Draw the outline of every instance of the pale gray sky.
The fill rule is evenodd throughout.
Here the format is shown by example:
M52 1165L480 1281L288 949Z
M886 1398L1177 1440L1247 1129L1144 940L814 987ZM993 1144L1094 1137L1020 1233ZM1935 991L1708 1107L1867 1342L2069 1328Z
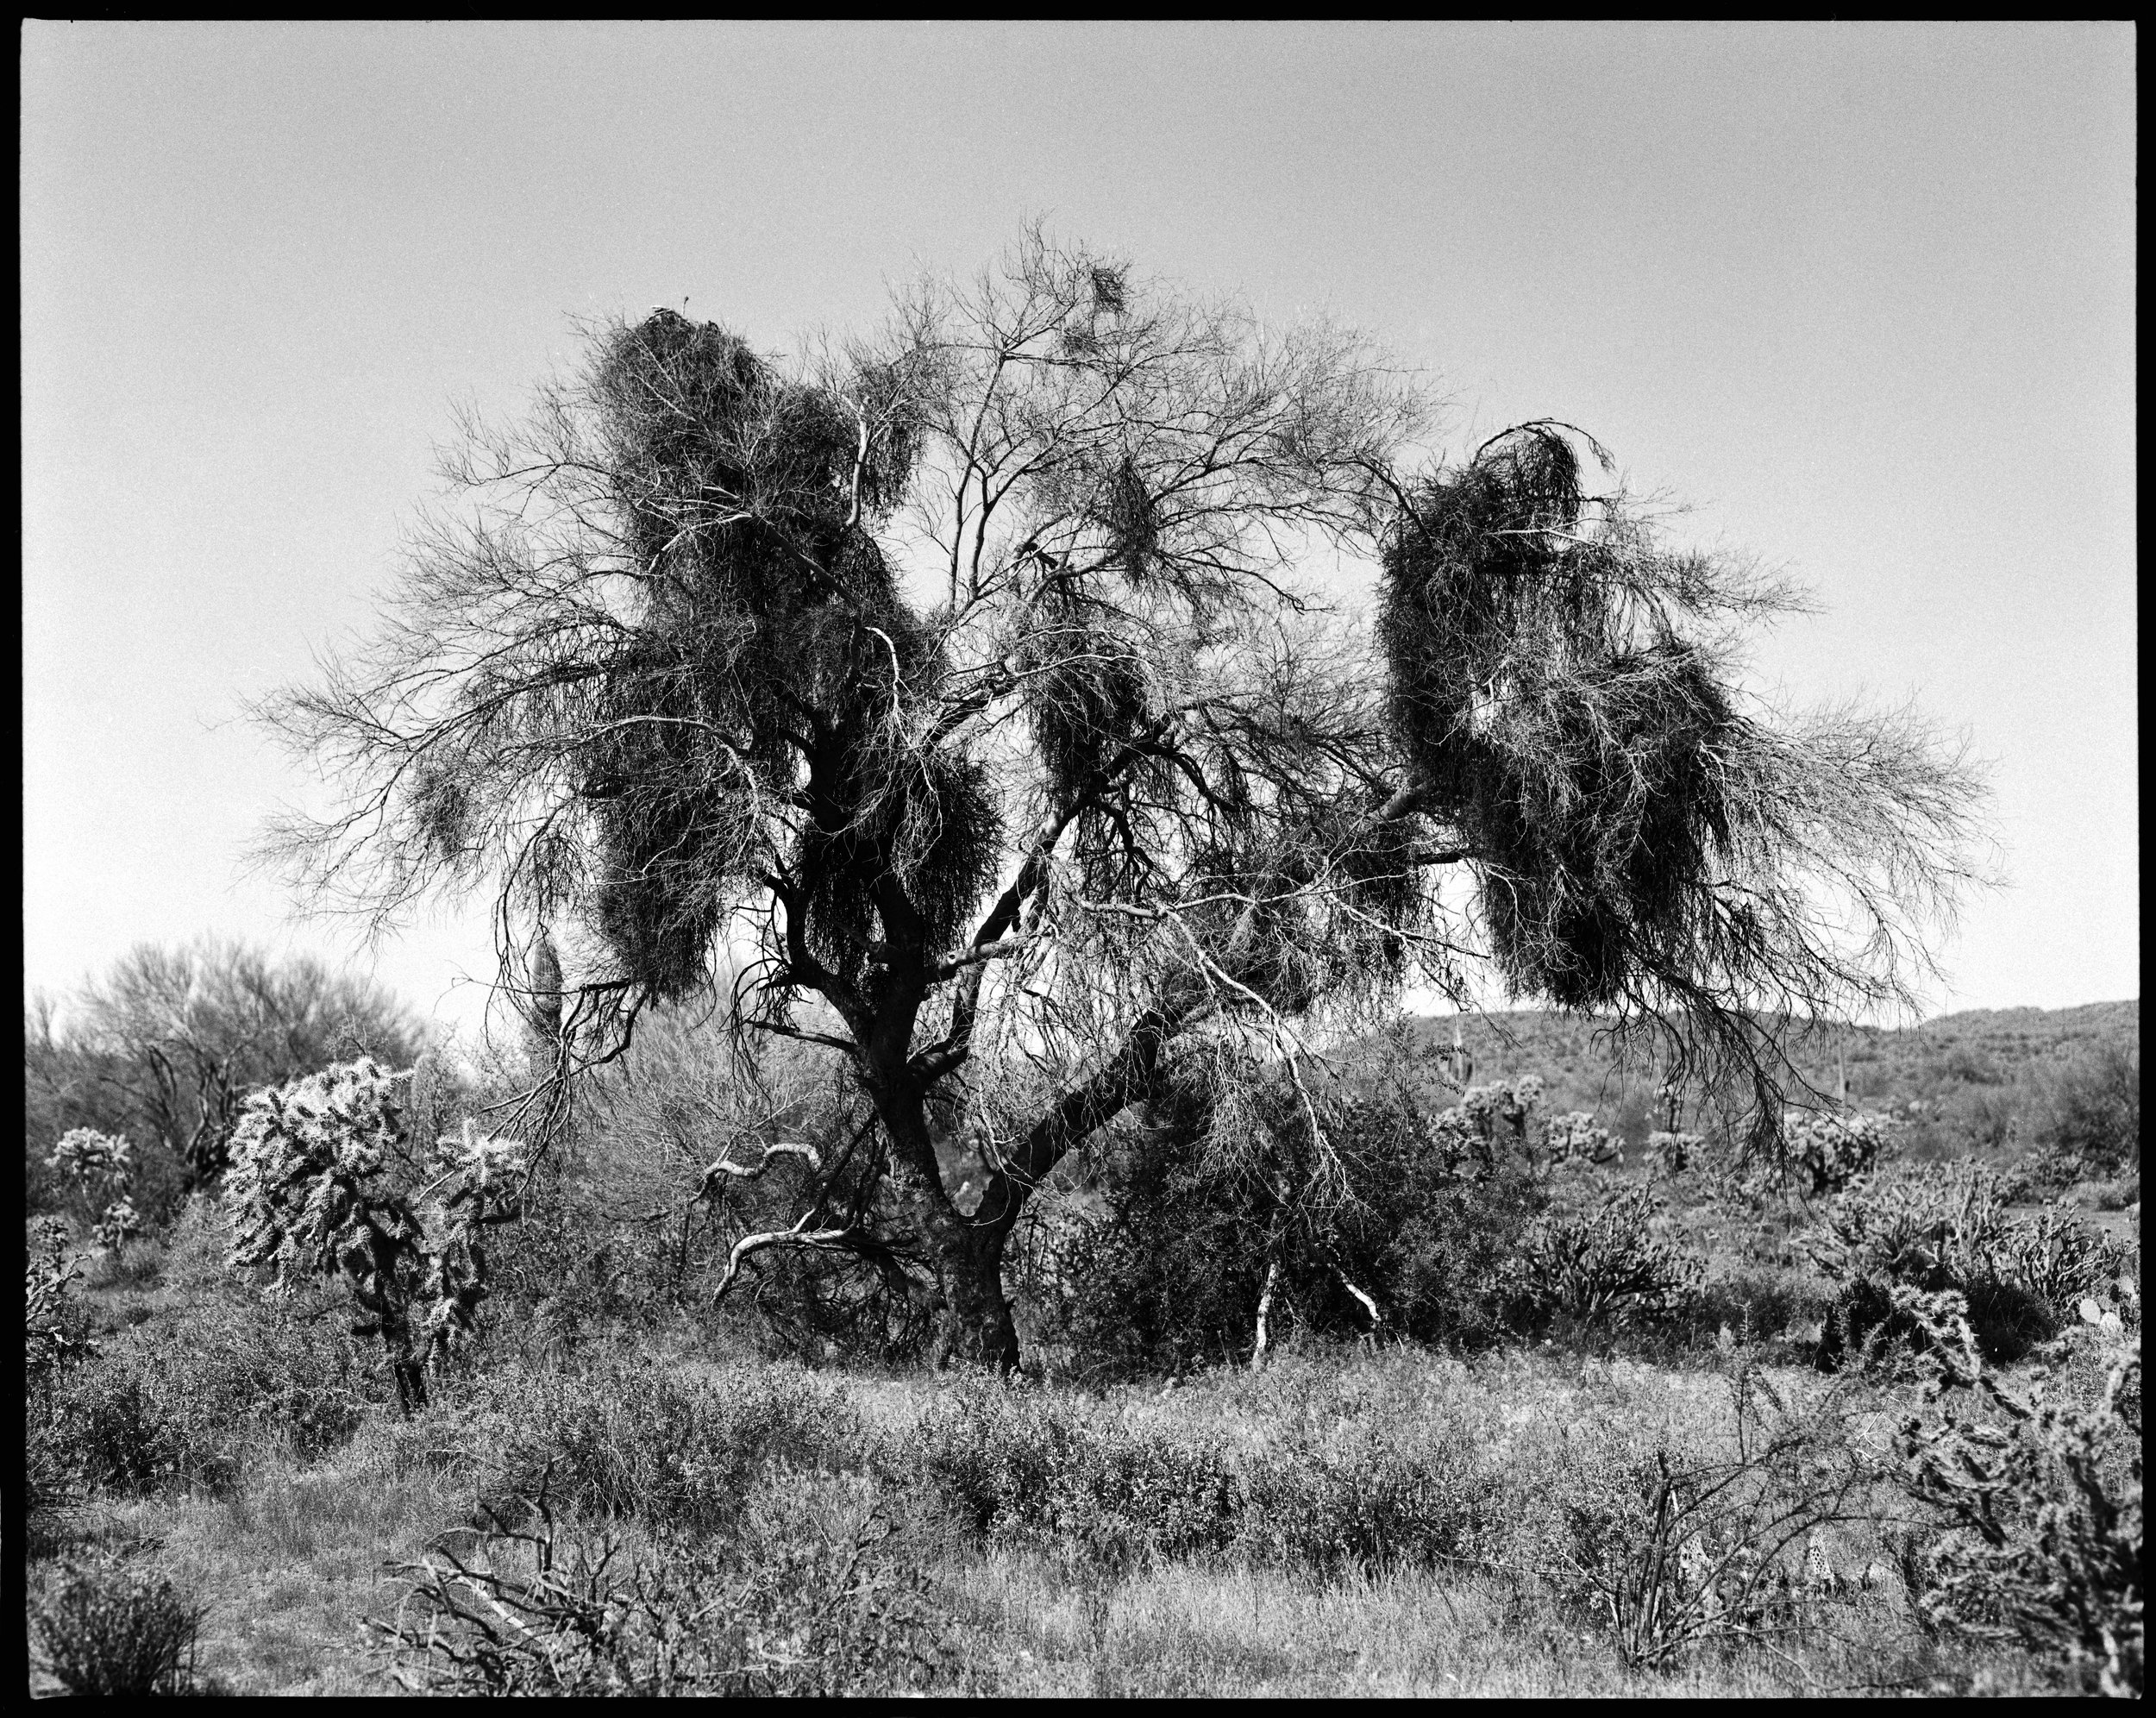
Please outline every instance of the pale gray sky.
M22 39L26 981L66 988L136 942L216 931L348 953L334 928L286 926L291 901L235 862L265 814L306 787L237 715L241 699L306 672L310 651L366 622L460 397L503 412L576 347L567 318L682 302L770 348L877 316L889 283L925 265L973 269L1037 213L1057 230L1282 316L1323 305L1432 371L1454 402L1453 448L1518 419L1552 414L1584 425L1615 450L1636 485L1689 498L1694 532L1754 550L1812 585L1827 613L1789 624L1758 653L1762 678L1803 702L1852 693L1921 705L1991 761L2007 888L1971 903L1936 1006L2059 1006L2139 994L2134 447L2134 34L2129 25L1485 26L231 25L29 22ZM469 1017L454 978L490 970L483 927L448 912L378 951L378 973L423 1006Z

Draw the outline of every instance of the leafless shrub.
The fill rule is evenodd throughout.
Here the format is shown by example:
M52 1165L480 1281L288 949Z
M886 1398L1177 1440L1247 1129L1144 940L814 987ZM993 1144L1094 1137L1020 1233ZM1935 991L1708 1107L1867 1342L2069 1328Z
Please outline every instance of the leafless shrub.
M1842 1385L1807 1403L1787 1395L1741 1353L1727 1374L1733 1394L1734 1449L1723 1456L1657 1446L1651 1455L1619 1448L1561 1479L1559 1558L1551 1575L1560 1591L1600 1612L1626 1664L1663 1668L1702 1646L1746 1642L1776 1645L1822 1626L1825 1606L1848 1596L1861 1577L1837 1567L1827 1548L1838 1527L1871 1528L1877 1520L1884 1469L1853 1432L1857 1404Z
M407 1679L429 1692L498 1695L719 1696L886 1694L923 1690L948 1677L949 1663L936 1638L924 1577L893 1552L888 1523L874 1514L849 1535L831 1540L812 1531L784 1539L663 1537L649 1557L624 1559L614 1537L580 1538L558 1520L543 1489L530 1501L529 1523L513 1527L498 1513L468 1558L447 1550L405 1569L411 1585L394 1620L378 1627L399 1650Z

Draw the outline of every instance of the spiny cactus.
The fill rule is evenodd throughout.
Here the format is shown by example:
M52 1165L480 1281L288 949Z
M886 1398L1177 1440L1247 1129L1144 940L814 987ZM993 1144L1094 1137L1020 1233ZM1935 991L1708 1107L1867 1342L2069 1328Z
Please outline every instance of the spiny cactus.
M100 1247L117 1254L127 1240L141 1232L144 1226L130 1200L122 1197L107 1204L92 1230L92 1238Z
M47 1159L47 1165L77 1182L103 1184L124 1181L133 1170L131 1144L123 1137L107 1135L94 1129L81 1126L63 1134Z
M136 1167L131 1143L124 1137L106 1134L92 1128L78 1127L63 1133L45 1161L67 1190L67 1207L78 1221L91 1223L114 1202L124 1202ZM100 1235L100 1245L111 1245Z
M1682 1174L1701 1157L1707 1143L1702 1135L1686 1131L1655 1131L1649 1133L1645 1144L1648 1160L1654 1169L1665 1176Z
M1529 1128L1545 1090L1541 1077L1529 1074L1515 1082L1502 1081L1470 1086L1463 1092L1460 1103L1440 1112L1430 1122L1432 1142L1449 1157L1471 1157L1489 1165L1502 1148L1509 1147L1523 1154L1530 1153Z
M1561 1313L1590 1325L1607 1320L1649 1323L1673 1315L1696 1293L1704 1274L1701 1260L1654 1235L1651 1226L1662 1207L1650 1188L1633 1183L1608 1191L1593 1209L1577 1215L1552 1211L1538 1217L1528 1227L1509 1272L1514 1298L1532 1318Z
M1889 1117L1870 1113L1833 1114L1791 1112L1784 1118L1783 1136L1789 1164L1798 1174L1809 1194L1815 1197L1839 1191L1877 1165L1899 1124Z
M2103 1399L2089 1407L2013 1396L2002 1387L1970 1339L1957 1293L1920 1297L1902 1289L1914 1314L1936 1326L1927 1397L1940 1406L1902 1421L1898 1445L1908 1491L1937 1512L1946 1530L1912 1566L1920 1614L1928 1627L1978 1639L2014 1640L2058 1661L2084 1692L2138 1698L2143 1686L2142 1495L2140 1345L2113 1324L2070 1334L2068 1341L2103 1343L2113 1362ZM1946 1407L1941 1399L1959 1389L1971 1392L1966 1406Z
M30 1385L47 1385L65 1366L95 1353L94 1344L77 1333L67 1311L67 1290L80 1273L81 1257L69 1255L66 1225L59 1219L48 1217L37 1220L31 1226L32 1246L26 1263L24 1316L26 1347L25 1379Z
M1545 1145L1551 1164L1570 1163L1621 1166L1624 1156L1620 1144L1605 1129L1596 1124L1590 1112L1572 1112L1551 1118L1545 1131Z
M1845 1282L1871 1276L1932 1291L1951 1288L1965 1292L1988 1281L2012 1284L2046 1307L2056 1320L2070 1317L2083 1297L2110 1298L2115 1277L2134 1274L2128 1250L2096 1233L2064 1207L2050 1206L2031 1219L2015 1216L2008 1207L2009 1185L1986 1165L1966 1163L1886 1172L1861 1179L1834 1198L1810 1242L1814 1260L1827 1275Z
M228 1262L235 1270L269 1269L280 1287L303 1276L343 1281L361 1314L354 1333L379 1336L385 1346L402 1406L408 1412L425 1401L425 1373L453 1342L471 1332L477 1307L487 1291L479 1226L503 1217L504 1182L523 1165L515 1143L492 1138L467 1123L462 1136L442 1138L423 1163L409 1150L390 1074L365 1059L250 1094L235 1132L224 1196L236 1237Z

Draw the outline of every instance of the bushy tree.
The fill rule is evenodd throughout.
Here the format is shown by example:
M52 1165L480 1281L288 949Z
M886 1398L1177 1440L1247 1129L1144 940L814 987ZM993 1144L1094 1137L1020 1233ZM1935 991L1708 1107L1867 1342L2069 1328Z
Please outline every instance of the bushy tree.
M560 1071L616 1056L644 1007L716 985L744 1046L771 1034L835 1047L875 1113L840 1201L819 1182L791 1226L743 1237L727 1281L762 1251L806 1247L911 1265L953 1350L1007 1367L1018 1346L1000 1275L1005 1244L1032 1189L1106 1123L1192 1067L1230 1085L1424 980L1457 994L1466 962L1488 959L1513 989L1667 1038L1675 1064L1738 1077L1764 1114L1786 1075L1774 1021L1901 998L1929 920L1961 874L1972 781L1905 718L1776 718L1740 690L1731 636L1791 600L1745 567L1666 549L1620 491L1589 492L1573 430L1531 423L1450 463L1421 452L1429 399L1363 338L1320 321L1269 330L1245 313L1032 232L977 280L907 288L879 334L781 362L725 329L667 312L596 329L585 368L546 389L520 429L470 428L448 472L465 506L427 524L377 636L267 712L348 797L329 818L279 831L310 896L390 915L443 886L493 890L508 988L560 996ZM1312 573L1341 555L1380 570L1376 627L1314 601ZM961 1205L937 1146L957 1131L987 1168L978 1203ZM753 1167L775 1140L772 1129L711 1141L718 1167ZM538 973L537 929L561 939L562 975Z

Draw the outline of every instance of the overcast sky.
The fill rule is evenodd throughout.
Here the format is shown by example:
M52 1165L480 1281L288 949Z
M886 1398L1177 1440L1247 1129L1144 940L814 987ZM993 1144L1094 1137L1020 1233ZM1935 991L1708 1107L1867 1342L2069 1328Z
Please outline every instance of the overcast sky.
M22 41L26 983L69 988L136 942L216 931L349 955L336 927L291 925L285 892L237 865L263 817L306 787L239 714L244 699L308 672L311 653L365 624L461 398L504 413L576 348L570 318L674 304L782 350L805 328L859 326L918 267L976 267L1029 217L1196 285L1240 292L1271 317L1320 306L1369 329L1434 375L1451 403L1454 451L1514 421L1553 414L1592 430L1635 483L1691 501L1689 531L1755 551L1811 585L1827 611L1786 625L1757 653L1760 680L1796 699L1912 699L1990 762L2004 888L1970 904L1934 1008L2071 1004L2138 995L2134 386L2134 36L2130 26L1189 26L228 25L29 22ZM361 958L421 1006L468 1019L489 958L483 925L449 911Z

